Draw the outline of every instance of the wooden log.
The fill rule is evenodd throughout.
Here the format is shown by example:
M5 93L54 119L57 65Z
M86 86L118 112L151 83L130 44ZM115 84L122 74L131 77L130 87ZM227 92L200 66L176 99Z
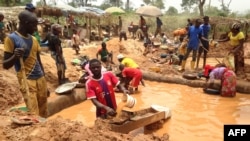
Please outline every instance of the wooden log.
M164 75L157 73L145 71L141 71L143 72L143 78L146 80L162 82L168 83L172 83L186 85L193 87L204 87L205 85L205 80L188 80L180 76L176 75ZM250 94L250 83L244 80L237 80L237 84L236 88L237 92L246 94ZM216 80L214 86L211 88L215 89L219 89L220 87L220 81L218 80Z
M51 116L56 113L59 112L64 109L79 103L84 101L85 99L86 101L85 89L81 88L75 88L72 92L71 94L64 95L60 95L58 96L54 99L48 101L48 116Z

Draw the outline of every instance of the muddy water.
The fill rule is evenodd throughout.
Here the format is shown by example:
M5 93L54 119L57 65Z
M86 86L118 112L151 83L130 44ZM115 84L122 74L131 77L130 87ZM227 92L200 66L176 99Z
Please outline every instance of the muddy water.
M172 109L172 115L171 119L167 120L162 129L155 131L157 135L161 135L166 132L170 134L171 140L176 141L190 140L197 141L219 141L223 140L223 124L250 124L250 95L243 94L239 94L239 92L235 98L224 98L219 96L209 95L203 93L202 88L192 88L187 86L181 85L152 82L147 81L146 86L147 87L141 88L140 93L132 95L137 99L137 103L133 109L140 109L149 107L152 104L156 104L168 107ZM89 100L64 110L50 118L54 118L58 115L62 116L62 117L74 120L81 121L87 126L91 126L94 124L95 116L95 108ZM121 103L121 98L122 94L117 94L117 98L118 104ZM145 132L147 131L139 130L135 132L138 132Z

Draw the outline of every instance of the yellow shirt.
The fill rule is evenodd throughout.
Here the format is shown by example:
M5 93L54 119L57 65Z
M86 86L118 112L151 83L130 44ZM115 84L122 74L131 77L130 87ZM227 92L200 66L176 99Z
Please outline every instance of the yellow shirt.
M126 67L135 68L139 68L139 65L134 62L131 58L124 58L121 63L122 64Z
M240 44L240 40L245 38L243 32L240 32L235 36L234 37L231 31L228 35L228 36L230 40L230 44L234 47L239 45Z

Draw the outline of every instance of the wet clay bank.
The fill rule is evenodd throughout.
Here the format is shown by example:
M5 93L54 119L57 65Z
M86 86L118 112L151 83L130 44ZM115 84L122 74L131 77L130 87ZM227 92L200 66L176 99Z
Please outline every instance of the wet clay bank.
M161 136L165 133L169 133L170 140L177 141L182 141L185 139L196 141L219 141L223 140L223 124L250 124L250 114L249 110L250 106L250 95L247 95L239 93L233 98L226 98L218 96L204 94L202 88L193 88L188 86L182 85L146 81L146 87L140 87L139 93L131 95L137 99L137 104L130 110L136 110L150 107L153 104L169 107L172 112L172 117L165 122L162 128L156 131L146 130L140 128L129 133L132 136L142 133L148 134L149 133L154 133L159 136ZM89 99L79 104L63 110L48 119L56 119L58 115L62 116L64 118L82 122L91 128L95 123L95 108ZM118 105L121 103L121 93L116 94Z

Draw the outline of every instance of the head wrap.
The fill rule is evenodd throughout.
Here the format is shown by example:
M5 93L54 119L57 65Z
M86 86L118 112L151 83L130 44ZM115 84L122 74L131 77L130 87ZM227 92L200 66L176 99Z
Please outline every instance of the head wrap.
M215 67L214 66L206 65L205 64L204 71L204 76L207 77L209 76L209 72L211 72Z
M239 30L241 26L241 24L239 23L233 23L231 27L232 29Z

